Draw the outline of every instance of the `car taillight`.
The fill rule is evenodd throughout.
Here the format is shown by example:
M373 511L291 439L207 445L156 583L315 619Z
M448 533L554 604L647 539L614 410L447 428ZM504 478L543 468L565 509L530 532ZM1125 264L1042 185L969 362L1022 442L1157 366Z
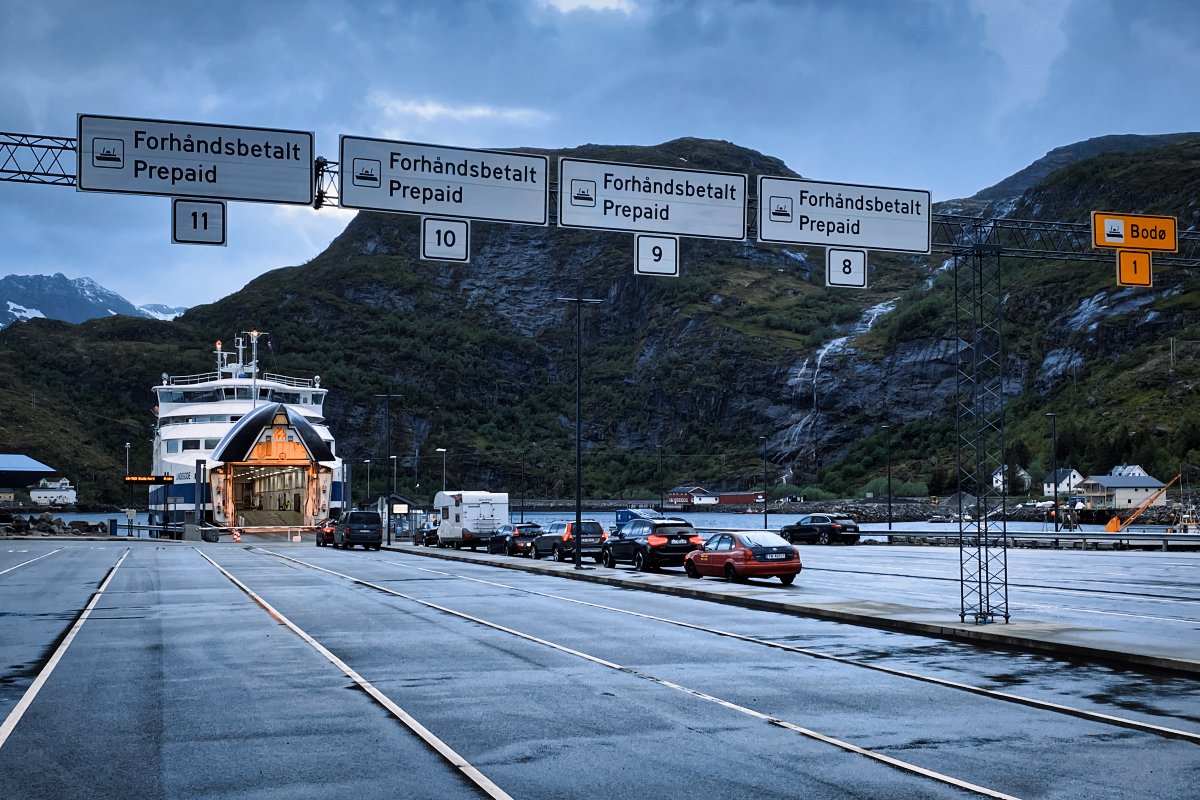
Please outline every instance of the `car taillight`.
M703 540L698 534L689 538L688 542L695 545L703 545Z
M838 524L832 524L830 528L836 531L840 531L842 528L842 526Z
M755 561L756 559L752 551L748 549L742 550L742 556L744 560Z
M601 536L601 541L606 541L609 539L609 535L607 532L603 532Z
M571 538L571 533L568 529L562 536L562 540L565 541L569 541Z
M662 536L654 535L650 535L647 540L648 544L651 546L659 546L663 545L667 543L668 539Z
M463 538L472 538L472 534L468 532L463 534Z
M379 528L377 532L381 537L383 534L383 528Z

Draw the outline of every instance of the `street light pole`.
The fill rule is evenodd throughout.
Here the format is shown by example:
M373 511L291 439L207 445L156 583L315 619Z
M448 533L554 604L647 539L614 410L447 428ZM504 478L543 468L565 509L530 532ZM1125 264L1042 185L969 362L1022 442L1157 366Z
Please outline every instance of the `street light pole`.
M665 492L663 465L663 454L662 445L655 445L658 451L659 461L660 504L659 512L665 514L665 509L664 490Z
M762 444L763 479L764 519L764 530L768 530L768 513L767 490L767 471L766 446L767 436L759 436Z
M578 570L583 569L581 552L582 500L581 416L582 412L581 389L582 384L581 377L582 372L581 363L582 315L583 304L600 304L603 300L578 297L571 298L555 298L560 302L570 302L576 305L575 347L576 351L576 408L575 431L576 446L575 483L576 517L573 531L574 553L574 567Z
M526 484L525 479L525 458L526 452L523 448L521 451L521 502L520 519L521 523L524 523L524 508Z
M888 529L892 530L893 519L892 518L892 493L891 472L890 449L890 424L881 426L887 431L886 445L887 473L888 512Z
M1051 412L1045 415L1051 418L1052 430L1052 463L1053 465L1052 478L1054 485L1054 503L1053 507L1054 525L1054 529L1056 533L1059 531L1058 504L1058 486L1059 480L1057 462L1056 429L1056 414Z
M370 500L370 471L371 459L365 459L368 469L367 483L366 492L366 500Z
M445 448L437 448L436 452L441 452L443 455L443 459L442 482L443 486L442 491L445 492L446 488L446 454L447 452Z
M392 462L392 489L387 498L387 507L386 511L388 527L387 528L387 542L390 547L392 543L391 539L392 529L391 519L392 501L392 497L395 493L396 479L396 467L398 459L396 455L391 455L390 459Z

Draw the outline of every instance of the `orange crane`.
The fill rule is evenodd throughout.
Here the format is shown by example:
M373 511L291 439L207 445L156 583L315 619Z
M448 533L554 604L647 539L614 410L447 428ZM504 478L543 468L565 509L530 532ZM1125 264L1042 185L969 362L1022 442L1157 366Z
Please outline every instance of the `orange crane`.
M1179 474L1150 497L1140 506L1133 513L1124 523L1115 515L1110 519L1105 528L1106 532L1115 533L1119 533L1126 527L1132 524L1135 519L1157 499L1168 490L1171 485L1181 478L1181 474Z

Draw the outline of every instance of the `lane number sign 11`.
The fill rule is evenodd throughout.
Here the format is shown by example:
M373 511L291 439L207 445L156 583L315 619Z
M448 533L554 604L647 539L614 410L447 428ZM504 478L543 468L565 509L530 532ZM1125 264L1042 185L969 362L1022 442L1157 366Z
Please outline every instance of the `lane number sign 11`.
M179 244L210 245L227 246L227 207L225 201L217 200L194 200L178 198L172 198L172 243Z
M469 221L431 217L422 217L421 259L426 260L444 261L465 263L469 261Z
M826 263L827 267L826 284L830 286L865 288L867 284L866 279L866 271L867 255L865 250L858 250L827 248L826 255Z
M680 273L679 268L679 237L639 234L635 234L635 275L669 276L678 277Z

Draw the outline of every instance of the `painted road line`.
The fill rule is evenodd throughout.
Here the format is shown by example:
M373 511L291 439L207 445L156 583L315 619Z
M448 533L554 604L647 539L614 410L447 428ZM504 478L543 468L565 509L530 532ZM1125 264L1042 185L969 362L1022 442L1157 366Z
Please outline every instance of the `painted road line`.
M61 659L95 606L130 551L128 548L108 574L55 652L0 727L0 749L2 747Z
M961 789L1001 800L1019 800L1013 796L983 787L842 741L751 709L610 661L473 616L392 590L355 577L257 547L260 552L336 576L381 592L414 602L429 608L527 640L620 672L649 681L801 734L805 736L919 776L925 777Z
M1119 726L1169 738L1200 744L1200 734L1170 728L993 690L860 661L804 648L671 619L508 585L496 582L389 561L384 563L497 587L664 623L791 652L955 689L1003 701L1068 715L1094 722Z
M3 575L14 570L26 565L47 557L63 550L65 548L59 548L36 558L23 562L22 563L6 569L0 572L0 575Z
M341 670L394 716L421 738L468 778L495 800L513 800L510 796L465 759L344 662L291 621L243 583L197 548L197 552L277 620L298 635Z

